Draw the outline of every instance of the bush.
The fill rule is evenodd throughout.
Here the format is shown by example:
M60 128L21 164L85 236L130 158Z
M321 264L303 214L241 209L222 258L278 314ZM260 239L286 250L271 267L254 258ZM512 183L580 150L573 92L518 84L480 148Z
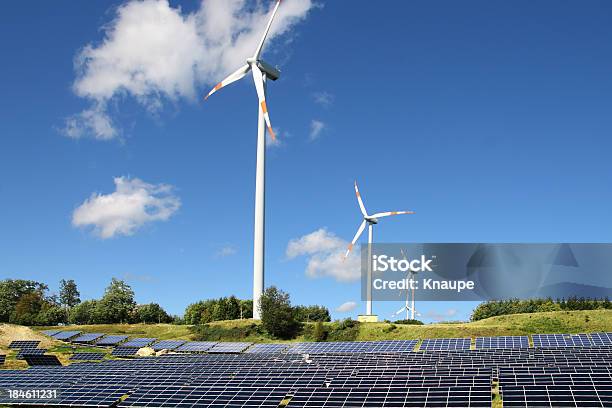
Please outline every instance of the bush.
M349 318L343 320L332 323L327 338L328 341L353 341L357 339L359 332L360 323Z
M602 299L590 299L571 297L567 299L555 300L550 298L522 300L515 299L503 300L498 301L494 300L481 303L474 310L471 317L471 321L475 321L491 317L512 314L523 313L546 312L564 310L581 310L608 309L612 308L612 305L608 298Z
M422 325L425 324L421 321L414 319L402 319L394 322L395 324L414 325Z
M321 321L317 321L315 324L313 332L313 340L316 342L322 342L326 340L328 335L328 333L324 325Z
M262 325L267 332L275 338L288 339L295 337L302 327L297 318L297 310L291 306L288 294L272 286L264 291L260 300L260 309Z
M198 341L228 341L245 340L252 336L260 336L264 334L263 330L260 325L253 323L252 324L240 327L234 326L229 327L218 325L205 324L191 327L191 330L194 334L194 339Z
M312 305L314 306L296 306L297 317L298 321L303 322L331 322L331 316L328 309L323 306Z

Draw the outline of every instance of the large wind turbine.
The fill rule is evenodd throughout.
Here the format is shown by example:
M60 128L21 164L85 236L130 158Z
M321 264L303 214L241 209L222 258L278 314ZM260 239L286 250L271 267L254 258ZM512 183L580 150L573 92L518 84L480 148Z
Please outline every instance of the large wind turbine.
M404 211L382 212L371 215L368 214L365 207L358 189L356 180L354 186L360 210L363 216L363 220L358 229L353 239L349 245L344 258L346 258L363 232L367 223L368 229L368 260L366 300L366 316L372 316L372 261L372 250L371 246L373 238L373 225L378 224L378 219L394 215L407 214L414 214L414 211Z
M251 70L259 102L256 175L255 206L254 241L253 272L254 277L253 286L253 318L259 321L260 317L259 305L264 286L265 199L265 135L266 127L272 139L276 140L271 124L266 103L266 80L270 79L274 81L279 78L280 72L269 64L263 61L260 57L267 36L280 4L282 0L277 0L262 37L255 51L254 55L246 59L246 63L219 83L206 95L205 100L220 89L242 78Z

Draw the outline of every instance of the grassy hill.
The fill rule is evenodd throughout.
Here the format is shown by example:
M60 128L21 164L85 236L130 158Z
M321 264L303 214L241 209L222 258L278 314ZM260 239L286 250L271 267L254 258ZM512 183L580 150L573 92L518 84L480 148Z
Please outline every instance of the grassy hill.
M572 333L605 331L612 332L612 310L563 311L499 316L468 323L447 323L420 325L409 325L382 323L359 324L354 335L354 340L419 339L429 338L525 335L539 333ZM195 333L191 326L182 325L160 324L145 325L141 324L130 324L69 326L71 330L81 330L87 332L98 332L129 335L133 337L153 337L161 339L208 340L231 341L277 342L268 337L257 323L251 320L241 320L237 321L212 322L204 332ZM309 340L302 335L290 341L304 341ZM332 328L334 323L326 323L325 327ZM48 328L37 328L37 330L43 330Z
M517 335L526 335L538 333L578 333L603 331L612 332L612 310L590 310L588 311L564 311L500 316L469 323L445 323L421 325L408 325L384 323L373 323L361 324L349 329L338 331L338 323L326 323L325 327L338 338L346 340L359 340L418 339L430 338ZM202 331L187 325L155 324L148 325L136 324L91 325L58 327L65 330L79 330L92 333L126 334L132 337L151 337L162 339L271 342L280 342L266 335L259 324L251 320L213 322ZM0 353L8 356L6 364L0 368L26 368L26 363L15 359L16 351L8 349L8 345L12 340L41 339L41 347L47 348L51 354L57 355L64 364L68 363L68 356L77 351L100 351L100 349L78 346L54 340L38 332L49 327L30 328L16 325L0 324ZM310 341L309 336L303 334L290 341ZM312 331L312 324L306 324L305 333Z

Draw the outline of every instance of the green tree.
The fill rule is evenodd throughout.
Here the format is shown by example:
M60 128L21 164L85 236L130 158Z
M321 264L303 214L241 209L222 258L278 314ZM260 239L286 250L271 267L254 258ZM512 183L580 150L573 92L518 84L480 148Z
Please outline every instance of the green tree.
M288 294L272 286L264 291L260 299L260 310L262 325L267 332L274 337L286 339L294 337L299 331L301 326L297 319L297 315L296 311L291 305Z
M22 295L16 305L10 319L11 323L30 326L38 324L38 315L41 311L45 302L41 294L37 292L33 292Z
M311 305L313 306L296 306L297 317L299 321L304 322L331 322L331 316L328 309L323 306Z
M134 298L134 292L130 286L124 281L112 278L110 285L106 289L104 295L97 305L98 313L104 323L123 323L129 321L132 315L136 305Z
M9 322L11 317L14 312L18 302L23 295L37 293L43 299L48 288L44 283L28 280L17 280L7 279L0 282L0 322Z
M91 324L95 323L96 319L96 313L98 301L94 300L87 300L82 302L70 309L68 319L69 323L74 324Z
M64 280L63 278L60 282L60 288L59 301L61 305L67 308L71 308L75 306L80 303L80 294L78 290L77 286L74 280Z
M152 304L137 305L134 314L134 321L140 323L170 323L173 319L159 304L155 303L150 303Z

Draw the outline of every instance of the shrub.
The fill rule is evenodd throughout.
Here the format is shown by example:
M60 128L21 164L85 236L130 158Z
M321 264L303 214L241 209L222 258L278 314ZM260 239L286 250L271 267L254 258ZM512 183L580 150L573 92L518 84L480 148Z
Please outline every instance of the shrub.
M395 324L414 325L422 325L425 324L421 321L414 319L402 319L394 322Z
M278 338L287 339L295 337L302 325L297 321L297 313L290 303L289 295L273 286L264 291L260 300L260 309L262 325L267 332L274 337Z

